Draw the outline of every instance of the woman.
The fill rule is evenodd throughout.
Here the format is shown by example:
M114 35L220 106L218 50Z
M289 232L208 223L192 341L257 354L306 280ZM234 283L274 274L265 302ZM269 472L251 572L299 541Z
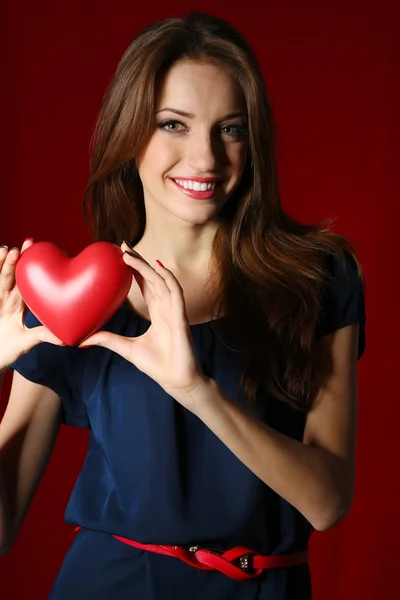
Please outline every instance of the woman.
M356 426L357 361L365 350L365 318L362 269L353 246L343 237L329 231L326 223L305 226L289 218L280 205L274 154L272 118L267 94L257 62L243 37L224 21L202 13L192 13L183 19L166 19L144 29L125 52L105 97L95 132L91 175L83 207L96 239L121 245L126 263L132 267L133 283L126 302L103 328L78 347L65 347L28 312L23 326L23 303L13 278L19 250L0 249L1 276L0 309L0 368L15 370L9 403L0 431L2 470L1 536L3 552L11 548L62 423L90 429L89 450L66 511L66 521L79 529L50 593L50 600L162 599L274 600L311 598L307 550L310 532L331 528L347 514L353 498ZM14 504L8 500L11 481L17 470L20 483ZM15 440L25 438L22 449Z

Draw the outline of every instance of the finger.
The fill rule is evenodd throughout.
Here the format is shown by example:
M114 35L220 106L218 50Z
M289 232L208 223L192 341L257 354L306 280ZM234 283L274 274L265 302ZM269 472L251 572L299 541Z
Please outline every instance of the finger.
M183 289L179 282L173 273L164 266L161 262L157 260L155 264L156 270L160 272L161 275L164 279L166 285L169 289L172 301L175 307L179 309L181 315L184 319L188 321L185 302Z
M18 248L11 248L8 252L2 264L1 269L0 276L2 289L6 291L10 291L14 285L15 279L15 267L20 255L20 252Z
M121 248L122 252L128 251L129 252L134 256L135 256L138 258L139 258L148 264L149 264L143 257L143 256L134 249L129 243L124 240L121 245Z
M155 269L160 275L164 280L167 286L172 293L176 293L183 294L183 290L179 282L173 273L168 269L158 260L157 260L155 264Z
M31 246L32 246L34 242L33 243L33 238L26 238L23 243L21 249L21 254L27 249Z
M121 248L124 254L126 254L125 253L133 258L135 258L139 259L142 263L143 264L147 265L150 270L154 271L149 263L127 242L125 241L121 244Z
M150 286L160 286L161 283L165 289L168 289L166 285L164 279L160 274L156 272L154 268L149 265L144 259L138 258L132 255L129 250L123 253L123 258L124 262L139 273L145 280Z
M86 348L92 346L97 346L106 348L120 355L128 360L129 352L132 343L132 339L105 331L100 331L90 336L78 345L79 348Z
M33 339L37 341L52 343L52 344L60 346L65 346L66 344L59 338L52 333L47 327L43 326L38 326L27 330L31 333Z
M6 277L13 276L12 268L13 269L21 254L29 247L33 244L33 238L26 238L24 241L20 252L17 247L13 247L9 251L7 246L0 246L0 269L1 275L4 275ZM6 263L5 269L2 271L5 261ZM17 250L19 252L14 252ZM9 258L10 252L11 256Z
M49 331L45 326L39 326L32 328L25 328L25 334L20 348L22 353L26 353L41 342L46 342L51 343L58 346L65 346L66 344Z
M1 270L3 265L6 258L8 254L8 247L5 245L4 245L0 247L0 272Z

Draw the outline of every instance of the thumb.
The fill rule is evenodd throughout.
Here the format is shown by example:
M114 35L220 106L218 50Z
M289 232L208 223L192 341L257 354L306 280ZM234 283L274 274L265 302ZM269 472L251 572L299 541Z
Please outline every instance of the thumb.
M27 353L33 348L42 342L47 342L59 346L65 346L66 344L49 331L45 326L39 326L31 328L26 328L18 343L19 355L21 356Z
M106 331L99 331L82 341L78 346L80 348L86 348L90 346L98 346L106 348L120 355L124 358L128 359L130 348L131 348L132 340L126 337Z
M51 332L47 327L43 326L38 326L31 329L30 328L30 332L32 332L32 336L36 341L45 342L60 346L65 346L66 344L60 339Z

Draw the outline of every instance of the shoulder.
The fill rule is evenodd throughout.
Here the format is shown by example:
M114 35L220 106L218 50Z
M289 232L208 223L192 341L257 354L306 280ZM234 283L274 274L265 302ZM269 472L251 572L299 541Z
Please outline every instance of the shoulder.
M326 274L329 277L328 286L339 288L343 290L343 284L353 286L363 286L363 278L359 272L357 264L353 256L348 251L344 251L343 257L337 255L329 251L324 251L323 262Z
M326 251L323 260L326 278L321 290L320 309L317 322L316 333L317 337L321 337L346 326L358 323L360 327L359 342L359 359L365 350L365 328L366 320L365 297L365 284L363 275L359 271L358 266L352 255L346 251L343 258L330 252Z

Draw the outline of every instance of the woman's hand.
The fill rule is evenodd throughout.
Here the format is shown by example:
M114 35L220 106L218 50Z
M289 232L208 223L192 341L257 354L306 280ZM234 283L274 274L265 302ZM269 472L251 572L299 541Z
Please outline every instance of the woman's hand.
M123 257L126 264L132 267L133 274L149 310L151 321L149 329L140 337L130 338L104 331L97 332L81 343L79 347L93 345L102 346L116 352L154 380L169 394L177 400L188 407L191 393L207 382L208 378L201 371L196 355L181 286L171 271L157 263L152 267L125 243L120 246L124 253Z
M40 326L29 329L24 324L24 317L26 306L17 287L15 280L15 267L21 253L32 245L33 240L25 240L21 250L14 248L10 250L6 247L0 247L0 372L4 371L19 358L40 342L48 342L57 345L66 345L53 334L45 326Z

